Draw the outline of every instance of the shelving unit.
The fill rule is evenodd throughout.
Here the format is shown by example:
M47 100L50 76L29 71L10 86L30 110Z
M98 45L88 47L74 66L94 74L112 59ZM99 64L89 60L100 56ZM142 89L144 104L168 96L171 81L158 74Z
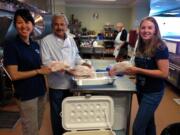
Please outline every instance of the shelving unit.
M71 33L77 35L81 32L80 27L81 29L81 22L77 19L75 19L73 14L72 13L71 18L69 22L69 28Z

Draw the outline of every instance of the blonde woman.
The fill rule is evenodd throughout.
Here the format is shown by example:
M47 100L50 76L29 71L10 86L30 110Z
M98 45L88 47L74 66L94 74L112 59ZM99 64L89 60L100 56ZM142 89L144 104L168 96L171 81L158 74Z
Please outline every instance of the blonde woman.
M154 114L163 96L165 86L164 84L164 80L168 77L169 67L169 63L168 59L169 55L168 53L168 49L165 44L162 40L160 35L160 31L158 25L156 21L153 17L145 17L141 22L139 28L139 37L136 51L135 60L135 66L129 68L124 72L127 74L135 74L136 76L136 81L137 97L139 105L139 107L133 126L133 135L156 135L156 130L155 125ZM110 72L111 76L112 75L116 74L117 69L113 68L112 68Z

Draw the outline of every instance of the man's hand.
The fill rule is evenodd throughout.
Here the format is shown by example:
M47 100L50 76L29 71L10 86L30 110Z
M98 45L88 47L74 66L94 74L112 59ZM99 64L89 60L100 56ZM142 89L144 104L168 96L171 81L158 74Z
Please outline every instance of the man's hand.
M69 68L69 64L68 66L66 63L59 61L54 61L52 62L48 65L49 69L50 67L53 72L59 71L62 71L68 68Z
M87 67L91 68L93 67L89 64L87 63L83 63L80 65L84 66L88 66Z

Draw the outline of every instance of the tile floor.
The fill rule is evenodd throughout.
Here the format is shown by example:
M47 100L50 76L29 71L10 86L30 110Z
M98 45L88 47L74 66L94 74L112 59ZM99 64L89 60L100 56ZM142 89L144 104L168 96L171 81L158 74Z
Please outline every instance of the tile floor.
M157 110L156 115L156 121L157 131L157 135L160 135L161 131L167 126L172 123L179 122L180 122L180 105L179 105L172 99L175 98L180 98L180 95L174 92L174 87L170 86L172 85L167 85L166 89L165 94L160 105ZM40 135L52 135L51 127L50 123L49 110L49 105L47 102L45 113L42 127L40 131ZM4 129L0 129L0 135L22 135L20 122L18 122L15 128L11 130ZM136 112L138 107L137 102L136 96L134 95L133 94L132 109L131 115L130 130L130 135L131 133L131 129L133 121L135 117ZM13 111L17 110L17 108L15 104L11 104L7 106L6 106L2 108L2 106L0 109L7 110L13 110ZM179 92L180 94L180 91Z

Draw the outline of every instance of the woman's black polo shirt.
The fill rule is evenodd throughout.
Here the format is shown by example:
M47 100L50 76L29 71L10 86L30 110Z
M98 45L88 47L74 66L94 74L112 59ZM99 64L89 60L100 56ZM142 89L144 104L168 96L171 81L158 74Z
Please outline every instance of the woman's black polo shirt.
M137 89L141 90L142 91L147 93L158 92L164 89L165 85L164 84L164 79L156 77L153 77L141 74L137 74L136 78L137 82L136 83ZM135 57L135 62L136 66L142 68L147 69L154 70L158 69L157 62L158 60L162 59L166 59L168 60L169 55L167 47L161 47L160 45L160 47L156 49L155 55L152 57Z
M30 45L28 45L24 42L17 36L15 39L7 43L4 48L4 64L5 66L12 65L17 65L18 67L18 71L28 71L40 68L41 64L42 64L41 60L40 55L39 45L35 42L31 40L30 41ZM45 81L43 75L36 75L36 76L25 79L18 80L13 82L15 90L15 97L16 97L21 100L27 100L32 99L36 97L41 96L45 94Z

